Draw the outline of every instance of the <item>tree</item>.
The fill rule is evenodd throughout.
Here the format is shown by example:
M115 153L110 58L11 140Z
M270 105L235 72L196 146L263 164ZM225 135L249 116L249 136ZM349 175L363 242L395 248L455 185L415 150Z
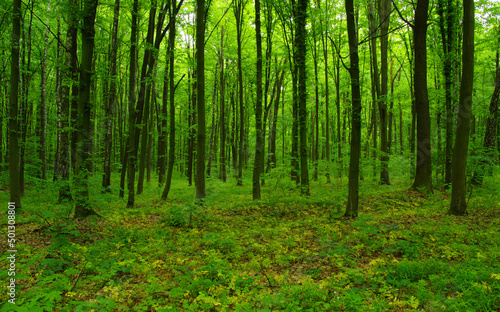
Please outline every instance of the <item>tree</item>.
M75 177L75 218L83 218L97 213L91 207L89 201L88 184L91 144L91 105L90 100L91 88L92 66L94 47L94 38L95 32L94 25L98 0L86 0L84 4L83 19L83 26L81 30L82 38L82 57L80 75L80 83L78 113L78 130L77 159Z
M104 170L102 186L104 190L108 190L111 183L111 163L113 128L113 123L116 95L117 66L118 34L119 13L120 7L120 0L115 0L111 43L110 66L110 80L109 95L106 110L105 128L104 149Z
M296 12L296 27L295 36L296 43L293 48L296 49L295 66L298 70L298 110L300 134L300 172L301 194L308 196L310 195L309 184L307 142L307 114L306 105L307 99L306 78L306 55L307 51L306 46L306 39L307 35L306 28L306 24L308 0L298 0Z
M388 169L389 155L387 132L387 114L388 92L388 44L389 40L388 31L390 15L391 1L389 0L379 0L379 18L381 34L381 80L381 88L379 104L381 145L381 171L380 180L382 184L390 185Z
M260 0L255 0L255 23L257 58L256 64L257 82L256 91L257 95L255 112L256 124L256 138L255 157L253 173L253 199L256 200L261 198L260 189L260 173L263 172L263 154L264 144L262 118L262 43L261 32L260 9Z
M465 215L467 212L466 189L466 177L465 173L467 161L467 156L469 139L470 125L472 117L472 92L474 72L474 0L464 0L463 5L463 10L464 14L463 21L462 72L462 80L460 90L456 135L452 161L452 194L449 213L456 215Z
M243 90L243 82L242 59L242 38L243 16L245 4L242 0L236 0L234 6L233 5L236 22L237 36L237 48L238 58L237 62L238 72L238 91L239 113L239 139L238 168L237 185L242 187L243 181L244 151L244 113Z
M420 190L424 192L432 192L432 173L431 150L431 123L429 109L429 105L427 83L427 51L426 47L427 27L429 0L418 0L415 12L415 22L413 27L414 47L415 58L414 65L414 88L417 123L417 158L415 179L412 188L416 190Z
M14 0L13 2L11 48L11 63L10 86L9 115L9 157L10 191L10 202L16 206L16 209L22 209L21 201L20 176L19 149L18 136L19 132L18 113L18 97L20 73L19 66L20 29L22 12L21 7L21 0Z
M349 72L351 79L352 108L351 113L351 148L350 159L349 176L348 199L344 216L348 218L353 218L357 217L358 211L359 162L361 138L361 97L359 79L359 67L358 44L355 22L355 14L353 0L345 0L345 8L347 16L347 25L349 46L350 58L350 65Z
M170 82L169 91L169 112L170 122L169 145L168 164L168 168L165 187L161 197L164 201L168 196L170 189L174 163L175 155L175 93L174 70L175 33L177 8L176 7L176 0L171 0L170 15L170 26L168 46L169 56L168 60L169 62L169 84Z
M226 170L226 137L225 100L225 90L224 67L224 29L222 26L221 31L221 37L220 56L219 60L221 69L220 72L220 112L219 116L220 120L220 150L219 163L220 171L219 178L224 182L226 182L227 175Z
M196 52L197 50L196 57L197 65L196 69L197 73L197 146L196 173L196 199L198 204L200 204L204 201L205 195L205 150L206 136L205 113L205 60L203 50L204 52L205 28L205 0L196 0Z
M483 180L483 175L487 172L491 171L491 164L498 163L498 159L496 156L498 153L497 146L497 135L500 93L500 76L499 53L499 47L497 47L496 56L496 63L495 86L490 102L489 109L490 116L487 117L485 134L483 143L484 155L488 160L481 160L480 167L476 169L473 176L472 183L476 185L481 185ZM500 35L498 39L498 44L500 44Z
M445 80L445 98L446 120L445 161L445 187L448 187L451 182L452 177L451 164L453 140L453 114L452 110L453 94L455 87L455 82L453 70L453 65L455 56L456 44L456 32L458 27L457 14L454 2L451 0L439 0L438 3L439 25L443 49L443 72Z

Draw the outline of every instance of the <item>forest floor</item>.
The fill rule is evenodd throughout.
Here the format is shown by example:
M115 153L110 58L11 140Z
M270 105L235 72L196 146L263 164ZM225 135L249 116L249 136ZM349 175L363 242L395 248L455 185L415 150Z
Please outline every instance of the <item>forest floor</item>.
M116 189L110 194L101 194L97 188L90 191L92 204L102 217L91 217L81 221L71 220L71 205L57 203L57 186L51 182L28 186L24 200L24 213L16 218L16 305L6 302L7 291L2 292L3 311L326 311L500 311L500 174L497 169L493 176L485 179L483 187L472 190L467 217L457 217L446 214L449 204L449 192L437 189L427 197L409 190L410 180L393 178L393 186L382 186L368 179L361 182L359 217L355 220L342 219L347 182L333 179L331 184L311 182L311 197L305 198L282 176L268 177L261 201L251 201L251 181L238 188L231 177L226 184L212 178L207 184L207 201L203 208L193 204L194 186L188 187L184 179L175 179L168 202L158 200L161 192L156 181L146 185L144 194L138 196L135 208L125 209L126 200L118 198ZM8 268L6 237L0 240L0 267ZM7 270L1 269L0 280L6 284L9 280ZM0 197L7 206L8 191L0 191ZM95 177L95 186L100 185L100 177Z

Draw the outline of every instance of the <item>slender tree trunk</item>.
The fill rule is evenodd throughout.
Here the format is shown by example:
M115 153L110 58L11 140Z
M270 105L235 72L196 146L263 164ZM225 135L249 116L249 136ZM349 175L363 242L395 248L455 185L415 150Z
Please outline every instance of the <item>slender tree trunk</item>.
M414 84L417 130L417 159L415 179L412 188L416 190L420 190L424 192L432 192L432 178L430 122L429 104L427 86L427 57L426 42L429 0L418 0L415 13L415 24L413 28L415 57L414 76Z
M175 119L175 92L174 69L174 65L175 57L174 53L175 49L176 21L176 0L171 0L170 15L170 27L168 47L169 55L169 90L170 88L169 97L169 112L170 122L168 166L165 186L161 198L166 201L170 190L175 157L175 126L176 128Z
M205 0L196 0L197 7L196 10L196 47L197 55L196 59L197 63L197 126L197 148L196 171L196 199L198 204L203 204L205 197L205 149L206 137L205 114L205 60L203 50L204 52L205 28Z
M449 213L456 215L463 215L467 214L466 188L466 177L465 173L467 160L469 137L470 124L472 116L472 100L474 68L474 0L464 0L463 5L463 40L462 63L462 81L460 89L456 136L452 161L452 194Z
M306 46L306 35L307 37L306 26L308 0L298 0L297 4L296 29L296 50L297 50L295 62L295 66L298 67L298 111L300 138L300 169L301 195L310 196L307 151L307 115L306 104L307 100L306 77L306 55L307 51Z
M167 164L167 119L169 83L169 62L166 63L163 82L163 87L162 106L160 114L160 120L158 123L158 135L159 133L158 142L158 172L159 186L161 187L163 184L166 172ZM169 47L167 47L166 59L168 60L170 53ZM190 117L188 117L188 121L190 124ZM190 82L190 73L189 75L189 84Z
M244 6L242 0L237 0L234 6L234 12L236 21L237 37L237 52L238 58L237 62L238 72L238 92L239 114L239 148L238 167L237 186L243 186L243 180L244 152L244 113L243 90L243 82L242 59L242 39L241 39L243 23L243 16Z
M261 32L260 9L260 0L255 0L255 24L256 38L257 60L256 64L257 82L256 91L257 95L255 115L256 119L256 139L255 158L253 172L253 199L257 200L261 198L260 187L260 175L263 171L263 159L262 157L264 144L262 118L262 43Z
M110 82L108 102L106 107L104 149L104 165L103 172L104 170L102 186L105 191L109 191L109 187L111 184L111 158L112 152L113 122L115 106L116 96L117 63L116 61L118 46L117 42L118 38L118 28L119 18L120 0L115 0L114 11L111 46L110 63Z
M10 194L9 208L13 204L17 210L21 209L21 198L20 179L19 147L18 136L19 132L18 111L18 96L20 72L19 65L19 55L21 19L22 15L21 4L21 0L13 0L13 8L12 15L11 60L10 87L9 114L9 156Z
M128 175L128 185L127 185L129 197L128 198L127 207L133 207L135 200L135 158L134 154L135 142L135 129L136 111L135 107L136 95L136 83L137 77L136 73L137 53L138 11L138 0L134 0L132 12L131 39L130 59L129 66L130 70L129 81L129 95L128 93L129 115L128 126L129 126L127 147L126 154L126 160Z
M224 67L224 29L222 26L221 31L221 35L220 58L219 60L221 69L220 74L220 116L219 114L220 122L220 148L219 165L220 169L219 178L225 183L227 178L226 167L226 159L225 155L226 151L225 149L226 141L226 132L225 109L225 90Z
M62 115L61 108L62 110L61 101L61 72L60 67L61 57L60 50L61 46L60 41L57 42L56 55L57 62L56 69L56 85L55 90L56 96L57 118L57 122L56 124L57 128L56 149L54 166L54 170L53 181L58 181L60 174L60 166L61 144L61 136L62 130L61 121ZM60 22L60 18L58 18L57 34L57 38L61 38ZM4 162L1 156L2 156L0 151L0 163ZM2 146L1 139L0 140L0 146ZM0 137L2 134L0 130ZM1 118L0 121L1 124Z
M94 46L94 39L95 31L94 26L98 1L96 0L86 0L84 4L83 27L81 30L82 36L82 56L80 76L80 86L78 112L78 142L77 159L75 177L75 218L83 218L97 213L90 207L88 185L89 165L91 158L91 105L90 101L91 89L92 65Z
M353 0L345 0L345 5L347 17L347 23L350 58L350 67L349 71L351 78L352 106L351 129L351 148L349 174L349 184L348 199L344 216L348 218L355 218L358 214L359 159L360 155L361 131L361 97L359 81L359 66L358 45L358 41L356 33L355 20L355 14Z
M41 163L41 179L46 181L47 175L47 156L46 158L47 150L47 139L46 135L47 129L47 100L46 83L47 61L47 52L49 43L48 40L49 33L49 29L50 28L46 27L44 49L42 57L41 72L41 101L40 105L39 114L40 123L39 130L40 138L39 155Z
M331 160L330 157L330 123L329 100L329 86L328 63L328 44L326 40L328 36L328 28L327 26L321 36L323 48L324 65L325 93L325 115L326 119L325 132L326 130L325 136L326 140L325 141L325 147L326 169L325 167L326 175L326 182L327 184L331 183L331 179L329 169L329 165ZM318 0L318 8L321 1ZM326 13L325 16L329 16ZM327 21L328 24L328 18Z
M213 153L212 151L214 147L215 136L217 127L216 117L217 109L217 79L214 79L214 84L212 96L212 115L210 135L209 142L208 146L209 148L208 154L207 169L206 173L207 177L210 177L211 171ZM217 64L216 62L214 78L218 76L218 62Z
M314 68L315 90L315 106L314 119L315 140L313 145L313 149L312 158L314 165L313 177L314 181L318 181L318 171L319 149L319 89L318 66L318 62L317 45L316 34L313 26L313 50L312 48L313 54Z
M390 185L388 169L389 155L389 145L387 135L387 114L388 92L388 43L389 39L388 34L390 12L391 4L391 0L379 0L379 15L381 34L381 90L379 104L381 139L381 169L380 182L386 185Z

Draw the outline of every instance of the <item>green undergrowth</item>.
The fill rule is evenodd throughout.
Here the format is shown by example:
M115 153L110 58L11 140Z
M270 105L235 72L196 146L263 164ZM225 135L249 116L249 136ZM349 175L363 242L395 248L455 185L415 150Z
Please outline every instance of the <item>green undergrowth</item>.
M27 189L23 215L18 217L17 236L16 306L4 302L2 311L302 311L500 311L500 206L498 176L486 178L483 188L473 189L469 204L469 215L462 217L448 216L449 194L439 190L427 196L408 190L409 185L394 178L393 186L378 186L367 178L361 182L359 219L347 220L342 218L346 195L345 180L332 179L332 184L312 182L311 197L300 197L295 185L277 175L267 177L260 201L251 201L251 181L238 188L231 178L226 184L214 179L207 182L207 198L204 207L193 204L194 186L188 187L184 179L175 180L168 201L160 201L156 181L148 184L133 209L125 208L125 200L118 198L116 189L110 194L101 194L96 188L91 195L93 206L102 217L91 217L80 222L70 219L71 205L57 203L57 187L52 184ZM6 246L2 239L0 266L7 267ZM8 281L6 270L1 270L1 281ZM1 192L2 199L7 203L7 192Z

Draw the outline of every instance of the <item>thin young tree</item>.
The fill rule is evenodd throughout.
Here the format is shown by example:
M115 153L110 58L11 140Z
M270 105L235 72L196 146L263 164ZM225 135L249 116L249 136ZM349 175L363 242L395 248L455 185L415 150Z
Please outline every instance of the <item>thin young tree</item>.
M256 42L257 55L256 66L257 81L256 82L256 91L257 95L255 112L256 124L256 137L255 158L253 172L253 199L256 200L261 198L260 189L260 175L263 171L263 157L262 157L264 145L262 118L262 44L261 31L260 8L260 0L255 0L255 20Z
M350 66L349 71L351 79L352 111L351 109L351 146L348 189L348 199L344 216L348 218L356 218L358 214L359 184L359 161L361 146L361 97L359 77L359 68L358 41L356 32L355 13L353 0L345 0L345 6L347 18L347 24L350 59Z
M104 165L103 172L104 170L102 186L105 191L109 191L109 187L111 184L111 158L112 150L113 124L116 96L117 65L118 35L119 12L120 8L120 0L115 0L111 43L110 64L110 82L108 98L108 102L105 111L105 126L104 149Z
M175 155L175 126L175 93L174 70L174 64L175 57L174 53L175 49L176 21L176 0L170 0L171 4L169 9L170 15L170 26L168 46L169 56L168 60L169 64L169 110L170 124L168 160L168 166L165 187L161 197L164 201L168 196L170 190L173 171Z
M198 204L202 204L205 198L205 152L206 134L205 111L205 60L203 50L204 52L205 28L205 0L196 0L196 38L197 84L197 148L196 171L196 199Z
M238 57L237 61L238 73L238 92L239 114L239 138L238 161L238 166L237 185L242 187L243 183L244 150L244 107L245 109L243 98L243 81L242 58L242 46L243 16L244 12L245 4L243 0L235 0L234 6L233 6L236 23L237 37L237 53Z
M463 31L462 62L462 80L460 90L456 135L452 161L452 194L449 212L454 215L465 215L467 212L466 189L466 173L465 175L467 161L470 126L472 115L472 98L474 70L474 0L464 0L463 5Z

